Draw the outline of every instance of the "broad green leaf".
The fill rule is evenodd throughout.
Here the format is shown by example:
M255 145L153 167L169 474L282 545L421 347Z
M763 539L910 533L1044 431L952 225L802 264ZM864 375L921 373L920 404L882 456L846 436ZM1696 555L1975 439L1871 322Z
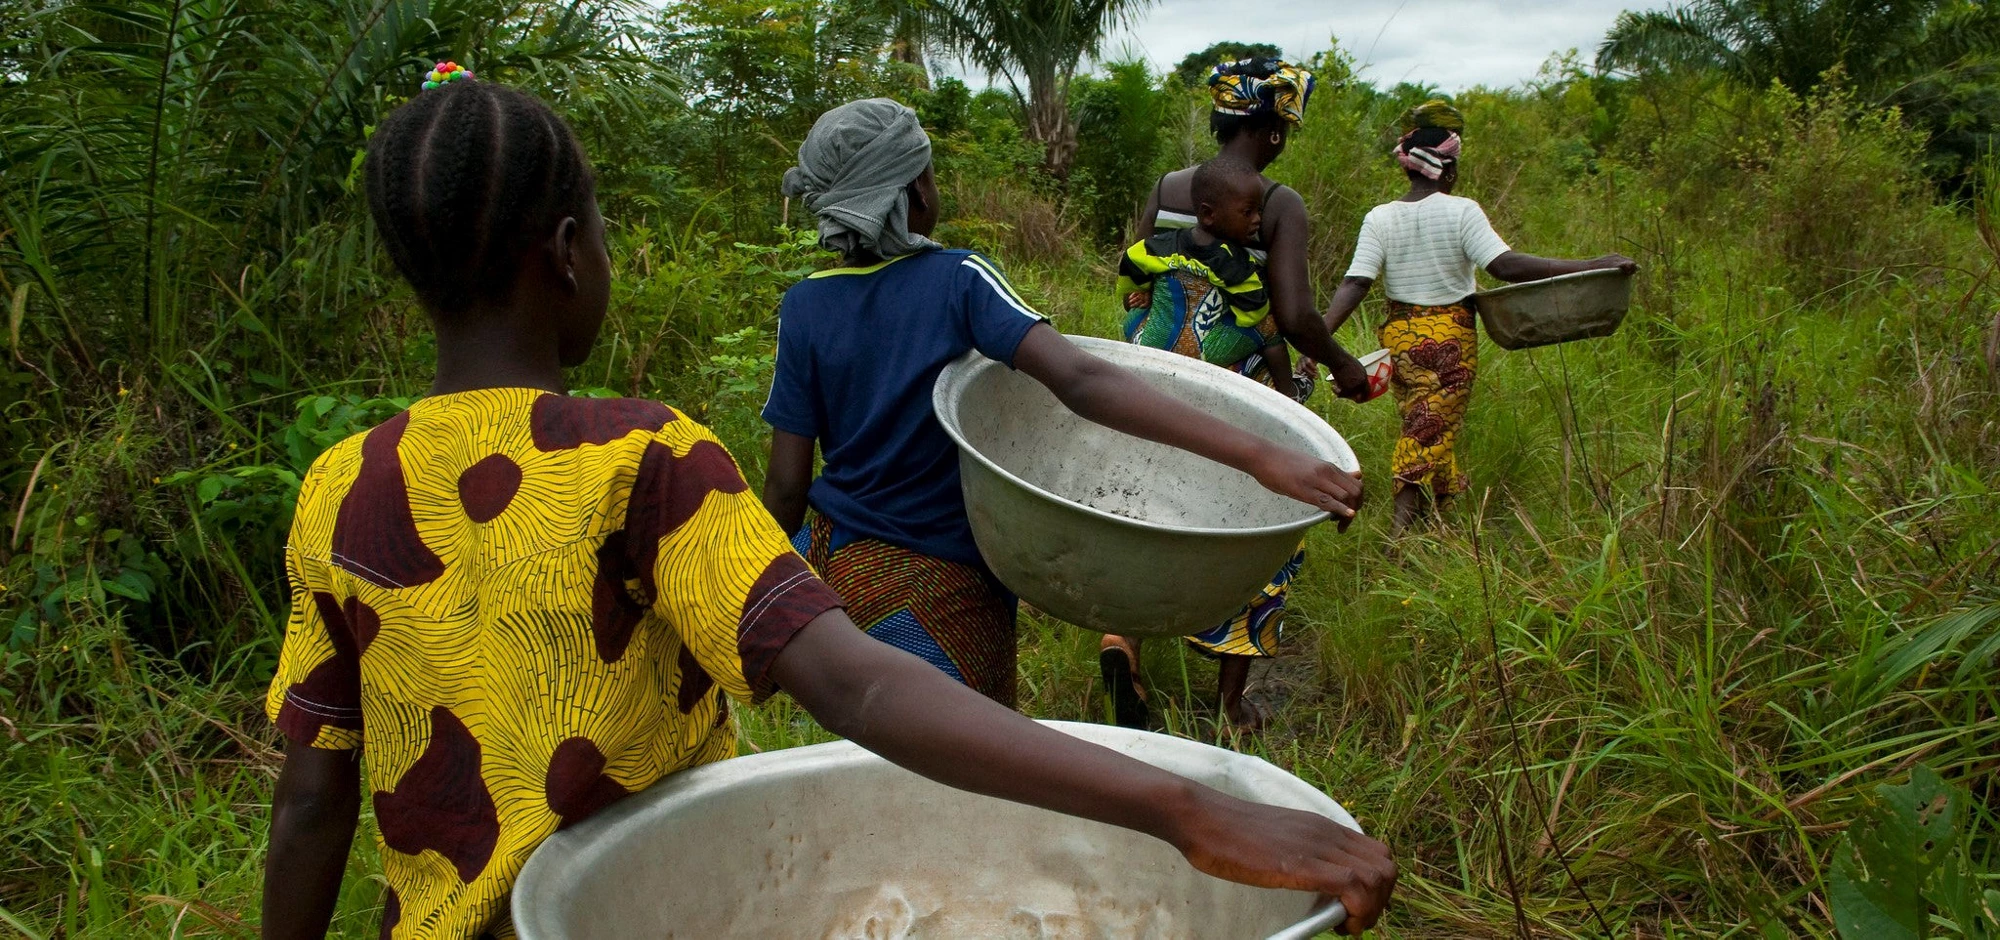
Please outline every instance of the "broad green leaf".
M1925 882L1950 851L1956 840L1957 795L1932 770L1919 764L1906 786L1881 785L1863 798L1863 808L1836 853L1828 892L1836 926L1844 940L1918 940L1924 936L1929 904L1924 895Z
M150 597L149 593L127 583L121 578L102 581L102 586L107 593L138 601L145 601Z
M14 622L7 644L12 648L19 649L25 648L34 642L38 634L38 621L32 608L24 608L19 613Z

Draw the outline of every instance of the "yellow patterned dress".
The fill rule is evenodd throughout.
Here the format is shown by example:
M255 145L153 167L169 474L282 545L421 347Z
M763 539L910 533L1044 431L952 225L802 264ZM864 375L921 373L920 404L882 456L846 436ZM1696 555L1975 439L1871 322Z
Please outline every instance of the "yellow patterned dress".
M287 551L292 611L266 711L293 746L363 750L387 886L384 938L513 937L505 906L515 879L534 847L554 832L681 769L734 756L734 731L721 693L750 702L773 691L766 670L797 629L841 601L811 573L746 485L730 455L709 431L662 404L632 400L572 398L529 389L491 389L433 397L324 453L304 479Z
M1391 384L1401 415L1401 430L1391 458L1395 492L1414 485L1427 488L1434 498L1443 499L1464 491L1469 483L1458 465L1456 449L1477 367L1477 338L1475 312L1468 302L1430 307L1390 300L1388 316L1379 337L1383 347L1391 351L1394 363Z

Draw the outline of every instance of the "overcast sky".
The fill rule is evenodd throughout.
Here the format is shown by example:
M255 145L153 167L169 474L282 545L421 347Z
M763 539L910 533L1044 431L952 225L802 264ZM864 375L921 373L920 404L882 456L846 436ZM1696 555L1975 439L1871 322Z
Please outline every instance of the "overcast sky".
M1332 35L1364 66L1362 76L1384 87L1405 79L1455 92L1477 85L1510 86L1531 78L1549 55L1576 48L1587 64L1604 34L1622 9L1666 6L1657 0L1285 0L1161 0L1138 15L1132 25L1116 34L1105 48L1110 57L1129 50L1168 70L1187 54L1220 40L1273 43L1298 58L1325 48ZM971 79L983 85L983 75Z

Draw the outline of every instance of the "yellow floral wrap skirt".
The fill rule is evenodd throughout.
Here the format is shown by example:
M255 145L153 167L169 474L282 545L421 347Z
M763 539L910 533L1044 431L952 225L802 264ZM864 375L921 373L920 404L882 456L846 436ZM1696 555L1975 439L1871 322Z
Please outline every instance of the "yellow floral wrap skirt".
M1389 315L1378 336L1393 358L1392 388L1401 416L1401 432L1393 450L1392 467L1395 493L1411 486L1426 487L1434 498L1442 499L1467 490L1468 482L1458 463L1456 449L1477 367L1477 334L1474 308L1469 300L1439 307L1389 301Z

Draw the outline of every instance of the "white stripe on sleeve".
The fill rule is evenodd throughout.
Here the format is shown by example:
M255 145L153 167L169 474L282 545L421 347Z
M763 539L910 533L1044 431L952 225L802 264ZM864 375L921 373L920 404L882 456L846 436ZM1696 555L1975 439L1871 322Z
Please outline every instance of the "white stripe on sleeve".
M981 265L969 257L961 263L974 271L1010 306L1031 319L1042 320L1046 318L1015 298L1010 288L999 281Z

